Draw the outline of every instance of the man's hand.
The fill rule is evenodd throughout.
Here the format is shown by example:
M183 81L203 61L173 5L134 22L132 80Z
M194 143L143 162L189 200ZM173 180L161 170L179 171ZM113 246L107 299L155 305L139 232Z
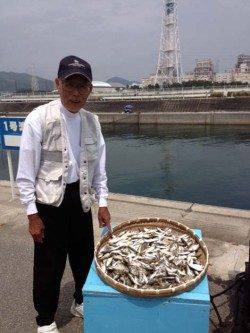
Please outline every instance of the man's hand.
M41 219L38 214L30 214L32 215L28 215L29 225L29 231L35 242L41 243L43 242L44 234L44 225Z
M107 207L100 207L98 211L98 215L99 225L100 228L107 226L109 229L110 230L111 230L110 223L110 215L109 211Z

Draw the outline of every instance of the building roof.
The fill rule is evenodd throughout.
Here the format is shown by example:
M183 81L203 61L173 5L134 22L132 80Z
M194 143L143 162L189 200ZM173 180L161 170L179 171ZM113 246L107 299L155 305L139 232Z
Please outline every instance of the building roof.
M111 86L114 88L126 88L126 86L124 84L116 82L111 82Z
M110 88L112 87L109 83L101 81L93 81L92 83L94 88Z

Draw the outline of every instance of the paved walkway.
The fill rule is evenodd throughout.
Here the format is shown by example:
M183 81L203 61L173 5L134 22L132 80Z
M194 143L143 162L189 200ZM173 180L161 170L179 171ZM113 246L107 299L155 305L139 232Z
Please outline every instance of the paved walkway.
M116 225L123 221L140 217L160 217L178 220L190 227L202 229L203 235L209 250L210 258L209 276L211 293L220 290L239 272L244 271L244 264L248 256L247 242L250 234L250 211L230 209L187 203L123 195L113 194L110 197L110 209L112 216L112 223ZM24 333L35 332L36 327L34 320L35 314L32 303L32 277L33 243L27 231L27 223L25 213L19 202L18 198L12 201L8 182L0 181L0 266L1 270L0 289L0 333ZM59 307L56 319L62 333L82 333L82 323L80 319L72 317L69 313L69 308L72 300L73 286L71 273L68 266L63 277ZM226 322L230 322L230 312L231 306L229 297L225 296L221 301L220 309ZM95 240L98 241L100 234L96 218L96 209L94 209L94 220ZM214 315L212 311L212 319Z

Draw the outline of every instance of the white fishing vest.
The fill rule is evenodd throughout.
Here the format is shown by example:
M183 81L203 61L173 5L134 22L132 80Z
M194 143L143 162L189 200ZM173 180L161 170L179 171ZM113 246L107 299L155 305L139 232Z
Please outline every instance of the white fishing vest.
M55 100L38 108L44 108L44 115L42 127L43 136L42 141L41 163L37 174L35 186L37 203L38 202L58 207L62 202L65 192L69 163L69 156L67 140L67 133L60 109L60 100ZM84 212L89 211L93 203L96 202L95 190L91 187L93 178L94 170L99 153L98 144L98 140L100 133L100 125L97 116L82 109L79 111L82 121L82 130L81 139L80 162L79 172L80 188L80 196L82 205Z

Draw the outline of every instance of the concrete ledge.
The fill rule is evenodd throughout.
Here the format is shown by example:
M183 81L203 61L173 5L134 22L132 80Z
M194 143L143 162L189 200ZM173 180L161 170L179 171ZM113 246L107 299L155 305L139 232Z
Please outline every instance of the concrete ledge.
M155 113L140 113L140 123L143 124L148 124L152 123L161 124L211 124L213 123L213 112L159 112Z
M126 202L131 203L146 205L161 207L174 209L185 210L189 210L189 212L196 212L216 215L220 215L232 217L250 219L250 210L244 210L215 206L200 204L188 202L174 201L170 200L136 196L123 194L118 194L110 193L109 200L114 201Z
M208 205L196 203L178 201L163 199L147 197L115 193L109 193L109 200L113 201L138 204L172 209L181 210L189 212L193 212L225 216L246 219L250 219L250 210L246 210L224 207ZM10 188L10 182L6 180L0 180L0 187L5 187ZM14 188L17 188L16 183Z
M118 123L149 124L181 124L204 125L250 125L250 112L246 111L240 111L236 112L232 111L222 111L188 112L176 112L141 112L130 114L115 113L101 112L97 113L101 123L108 124Z
M210 214L220 215L233 217L240 218L250 219L250 210L235 209L231 208L215 206L200 204L195 203L192 207L192 211L195 212L205 213Z
M145 197L130 195L113 193L109 193L109 200L111 201L115 201L131 203L154 206L159 207L170 208L182 210L186 210L189 209L192 204L193 203L177 201L173 201L162 199L153 198L149 197Z

